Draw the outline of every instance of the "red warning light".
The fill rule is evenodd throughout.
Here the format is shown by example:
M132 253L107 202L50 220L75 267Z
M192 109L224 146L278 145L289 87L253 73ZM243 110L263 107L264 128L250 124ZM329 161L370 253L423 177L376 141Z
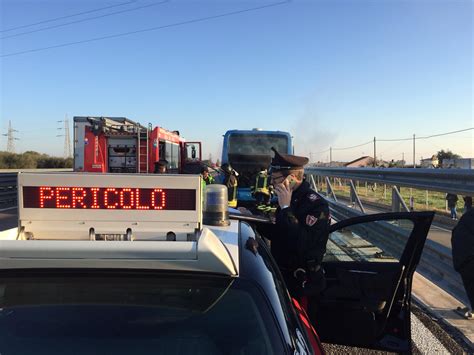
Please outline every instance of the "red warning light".
M141 210L196 210L196 191L192 189L131 188L95 187L85 187L23 186L23 208L87 209Z

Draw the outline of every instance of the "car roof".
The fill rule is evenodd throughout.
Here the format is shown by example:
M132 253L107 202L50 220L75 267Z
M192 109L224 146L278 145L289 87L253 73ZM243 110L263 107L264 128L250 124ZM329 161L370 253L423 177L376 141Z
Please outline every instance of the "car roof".
M96 269L144 269L205 272L237 277L239 273L239 222L234 220L226 227L204 226L195 240L183 241L150 240L132 241L101 241L79 240L0 240L0 269L42 269L46 268L57 269L73 268Z

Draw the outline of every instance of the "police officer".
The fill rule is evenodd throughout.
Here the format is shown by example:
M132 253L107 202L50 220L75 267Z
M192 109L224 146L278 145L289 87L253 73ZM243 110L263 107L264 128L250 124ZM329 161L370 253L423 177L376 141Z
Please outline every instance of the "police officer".
M308 158L292 155L280 154L273 148L275 155L270 165L271 178L275 193L278 198L278 207L275 214L275 224L259 225L258 230L271 241L271 251L281 271L290 292L293 296L300 297L304 295L319 295L326 285L321 263L326 250L326 245L328 238L328 230L330 221L329 208L327 202L311 189L309 183L304 180L304 165L308 163Z
M237 189L238 181L235 172L230 165L231 164L226 163L221 166L221 168L224 173L224 177L223 184L227 186L228 190L228 206L234 208L238 207L237 206Z
M268 174L266 168L262 167L256 177L255 185L252 190L253 190L253 194L256 200L256 204L257 206L261 205L265 205L269 204L270 200L270 191L268 181Z

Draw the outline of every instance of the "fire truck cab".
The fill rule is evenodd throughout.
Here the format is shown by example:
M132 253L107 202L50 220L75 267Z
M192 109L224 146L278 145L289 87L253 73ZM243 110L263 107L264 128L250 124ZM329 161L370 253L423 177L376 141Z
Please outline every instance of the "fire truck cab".
M154 127L150 124L146 127L125 117L93 117L75 116L74 121L74 171L110 173L154 173L154 163L164 159L168 162L167 169L169 173L199 173L200 163L202 159L201 142L187 142L180 135L179 131L169 131L161 127Z

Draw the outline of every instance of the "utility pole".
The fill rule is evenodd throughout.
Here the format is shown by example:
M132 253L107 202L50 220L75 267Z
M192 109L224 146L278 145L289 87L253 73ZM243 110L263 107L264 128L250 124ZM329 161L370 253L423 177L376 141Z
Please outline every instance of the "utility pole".
M330 147L330 160L329 165L332 166L332 147Z
M15 148L14 141L19 139L14 137L14 132L18 132L17 130L13 129L11 124L11 120L10 119L9 124L8 133L2 135L8 137L7 140L7 152L12 153L16 152L15 151Z
M404 153L403 151L402 156L402 166L404 167L405 166Z
M376 137L374 137L374 156L373 167L376 167L377 163L376 165Z
M59 137L63 137L64 135L64 158L71 158L72 156L71 145L69 127L69 120L67 116L68 115L66 115L64 120L57 121L58 123L62 123L65 125L62 127L56 129L60 130L64 130L64 134L58 135L56 136Z
M415 159L415 134L413 134L413 168L416 168Z

